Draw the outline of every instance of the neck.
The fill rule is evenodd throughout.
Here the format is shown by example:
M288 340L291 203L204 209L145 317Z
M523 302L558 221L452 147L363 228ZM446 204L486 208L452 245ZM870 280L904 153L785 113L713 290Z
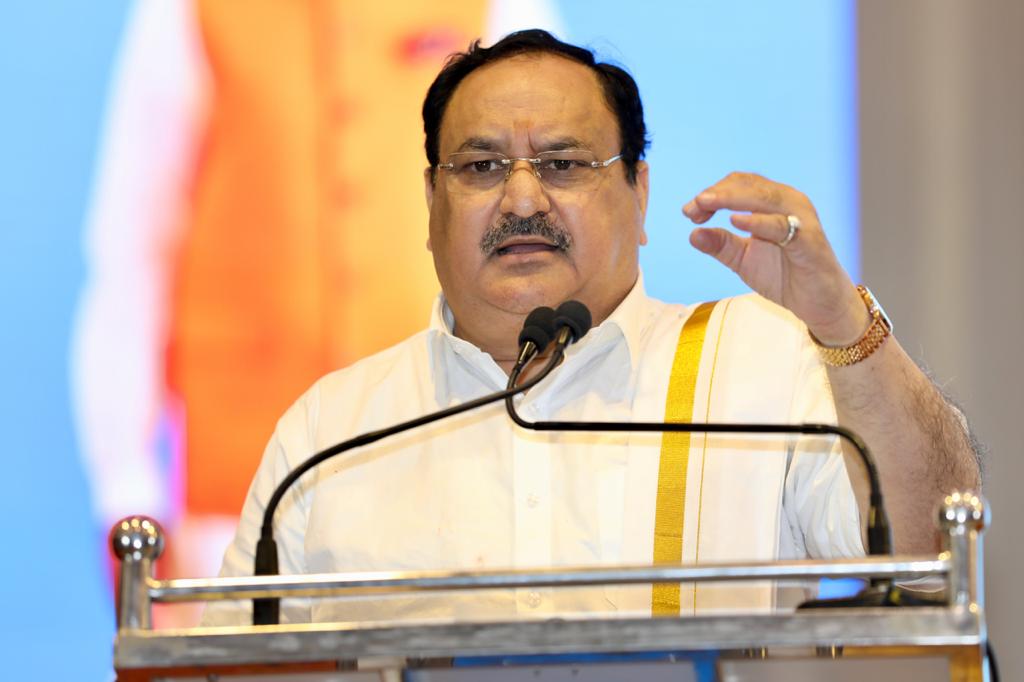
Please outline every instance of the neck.
M535 306L544 304L543 300L523 306L522 312L511 311L493 306L481 301L447 299L447 304L454 318L454 335L470 343L491 356L507 375L515 364L519 353L518 338L527 315ZM616 296L602 300L593 300L581 292L556 295L547 304L553 307L570 298L576 298L588 306L592 316L592 326L597 327L621 304L635 283L635 281Z
M509 376L518 358L519 352L518 344L511 346L504 344L494 347L488 347L471 337L461 334L458 326L456 326L455 335L471 343L490 355L505 374ZM543 353L538 354L530 364L522 371L518 383L521 383L529 379L539 371L550 357L554 344L550 344ZM515 334L510 337L517 340L519 331L523 328L521 320L515 328Z
M453 333L457 337L470 343L490 355L508 376L517 359L519 350L518 345L518 337L525 319L525 314L521 315L500 312L480 320L480 316L456 315ZM478 324L463 324L460 320L477 320Z

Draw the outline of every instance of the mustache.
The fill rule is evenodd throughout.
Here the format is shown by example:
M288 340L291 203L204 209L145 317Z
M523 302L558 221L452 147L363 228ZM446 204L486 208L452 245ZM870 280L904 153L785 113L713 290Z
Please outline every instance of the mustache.
M551 223L545 214L538 213L526 218L513 215L503 215L496 224L490 227L483 235L480 242L480 248L484 255L489 257L495 253L502 243L513 237L520 236L539 236L552 243L557 250L566 254L572 247L572 237L567 231Z

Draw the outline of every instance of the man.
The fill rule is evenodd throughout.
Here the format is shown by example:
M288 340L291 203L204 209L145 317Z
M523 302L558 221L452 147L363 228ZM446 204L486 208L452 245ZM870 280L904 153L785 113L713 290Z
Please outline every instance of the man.
M311 453L357 434L501 389L515 359L522 320L534 307L578 298L592 310L595 326L551 376L521 399L527 419L599 420L836 421L858 432L873 446L885 487L899 552L929 551L935 546L931 512L940 493L979 485L977 464L962 420L900 348L868 293L857 289L839 265L809 200L792 188L750 174L731 174L686 203L682 212L700 226L721 210L739 211L730 220L740 233L698 226L690 243L732 269L758 294L711 304L678 307L645 298L637 262L649 189L642 107L632 77L541 31L526 31L453 58L431 86L423 108L429 166L424 177L430 219L428 243L443 290L429 329L389 350L321 379L280 421L249 495L235 542L226 554L224 574L249 574L263 507L277 481ZM686 562L862 554L857 496L863 496L859 464L851 463L853 487L832 439L576 434L541 434L514 429L499 405L452 418L330 461L302 479L277 510L275 529L282 551L282 572L558 566L601 563ZM586 611L693 613L706 610L771 609L779 603L770 585L512 591L285 606L288 619L367 620L403 617L512 617ZM247 618L226 608L208 613L209 623Z

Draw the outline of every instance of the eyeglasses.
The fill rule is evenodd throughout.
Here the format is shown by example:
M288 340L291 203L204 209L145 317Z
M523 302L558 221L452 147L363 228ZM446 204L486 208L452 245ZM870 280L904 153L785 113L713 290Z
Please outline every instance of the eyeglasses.
M477 193L490 190L510 178L516 162L523 161L531 164L534 173L546 188L584 192L594 189L598 183L600 169L605 168L622 158L621 153L603 161L595 159L592 152L585 150L562 150L537 153L536 158L518 157L513 159L497 152L457 152L449 155L447 163L438 164L436 168L447 172L451 178L448 188L455 193Z

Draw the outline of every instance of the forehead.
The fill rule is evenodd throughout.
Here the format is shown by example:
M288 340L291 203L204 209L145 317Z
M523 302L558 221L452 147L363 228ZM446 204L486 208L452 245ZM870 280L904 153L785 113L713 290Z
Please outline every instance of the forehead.
M518 154L537 152L572 140L597 152L615 154L618 150L618 124L607 103L596 74L587 66L559 56L542 53L518 55L476 69L459 84L446 108L441 126L440 151L442 155L487 143L499 150Z

